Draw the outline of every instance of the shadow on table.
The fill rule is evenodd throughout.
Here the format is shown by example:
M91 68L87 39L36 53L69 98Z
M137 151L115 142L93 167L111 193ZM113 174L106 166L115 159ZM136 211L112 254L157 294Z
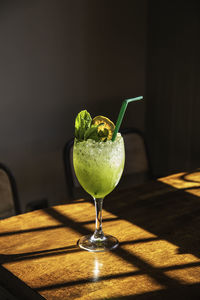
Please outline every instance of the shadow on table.
M164 300L175 299L188 300L199 299L200 293L199 294L200 288L200 284L193 284L191 285L187 285L170 289L161 290L157 291L150 292L137 295L132 295L120 297L117 297L109 298L109 300L156 300L160 299Z
M200 258L200 253L199 249L200 241L200 182L196 180L191 182L199 183L199 186L177 189L169 185L159 181L151 182L141 187L134 188L133 190L125 190L120 193L113 193L104 204L105 209L121 218L126 220L154 234L160 239L164 239L177 246L178 246L178 252L182 254L185 253L189 253L194 255L198 258ZM183 176L179 178L188 182L190 181Z
M0 254L0 263L14 262L18 261L23 261L28 260L41 258L51 256L65 255L81 251L76 245L72 245L72 246L56 248L52 249L36 251L32 252L28 252L16 254L10 254L8 255Z
M44 298L39 294L28 286L22 281L2 266L0 266L0 288L2 288L3 294L0 294L1 298L0 299L3 300L44 300Z
M121 258L132 265L137 267L138 271L134 272L118 274L97 278L97 281L104 281L112 279L119 279L125 277L145 274L163 286L162 290L155 291L141 294L115 298L109 298L110 300L131 299L168 299L172 298L183 299L199 299L200 291L200 284L182 284L178 279L167 276L166 271L188 268L200 267L200 262L198 261L191 263L166 267L157 267L130 252L123 247L126 244L130 244L143 243L156 240L165 240L177 246L178 248L178 253L189 253L194 255L200 259L199 244L200 246L200 199L198 190L200 186L178 189L159 181L154 181L143 186L118 192L114 192L106 198L104 205L105 209L113 214L118 218L124 219L155 235L157 237L122 242L121 245L113 254ZM52 217L60 222L62 226L68 226L82 235L92 233L85 226L64 215L53 208L48 208L45 212ZM65 251L81 251L72 247L71 249L54 249L50 252L45 250L37 253L27 253L23 256L16 257L7 257L8 261L13 259L16 260L30 259L30 256L37 257L48 255L59 255ZM36 288L37 292L60 288L85 284L94 281L92 277L80 280L65 282L60 285L58 284L47 286L43 286ZM188 182L187 177L182 177L183 182Z
M200 238L198 234L200 230L200 197L191 193L198 190L200 186L178 189L159 181L155 181L147 184L144 186L115 193L108 196L104 204L104 208L114 214L119 218L124 219L156 235L156 237L145 239L122 242L121 245L113 254L119 257L137 267L139 271L130 273L119 274L115 274L111 276L99 277L97 281L103 281L113 279L119 279L124 277L140 275L146 275L153 279L164 287L162 290L135 295L128 296L112 299L167 299L171 298L194 299L200 295L200 284L184 284L176 278L169 277L166 273L166 271L200 267L200 261L191 263L174 265L167 267L159 268L154 266L150 263L135 255L124 248L123 245L141 243L157 240L165 240L177 246L179 253L189 253L195 255L198 259L200 256L199 248L200 242ZM49 208L47 213L67 226L71 227L82 235L91 233L89 230L73 221L52 208ZM54 285L38 288L37 291L80 285L93 280L88 278L86 279L63 283L62 286ZM184 181L184 176L180 179Z

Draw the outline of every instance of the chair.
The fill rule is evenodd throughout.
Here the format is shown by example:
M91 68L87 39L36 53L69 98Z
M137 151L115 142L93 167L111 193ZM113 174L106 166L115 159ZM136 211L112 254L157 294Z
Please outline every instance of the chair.
M153 178L151 164L147 144L145 138L144 133L138 129L134 128L128 128L120 130L124 139L125 149L125 165L123 174L119 185L116 189L122 189L127 188L133 186L139 185Z
M8 167L2 163L0 163L0 219L12 216L21 213L21 212L18 195L16 183L15 179L12 173Z
M121 129L121 133L124 139L125 147L125 166L123 174L119 186L116 188L120 189L127 188L131 186L139 185L152 178L152 174L150 161L147 147L143 133L139 130L134 128ZM86 198L90 197L82 188L79 183L76 177L73 166L73 139L70 139L64 146L63 154L63 158L65 171L66 183L69 195L71 199Z

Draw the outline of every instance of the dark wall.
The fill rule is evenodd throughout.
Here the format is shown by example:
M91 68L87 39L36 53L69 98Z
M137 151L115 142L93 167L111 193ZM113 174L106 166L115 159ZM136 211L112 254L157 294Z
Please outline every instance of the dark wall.
M200 103L200 2L192 0L184 1L155 1L149 1L148 20L147 76L146 108L147 116L146 126L148 135L148 140L154 171L157 175L170 173L175 171L190 170L200 166L200 127L199 123Z
M122 1L100 1L78 0L72 1L34 0L2 1L0 3L0 35L1 39L0 58L0 132L1 139L0 148L1 161L7 164L14 173L18 185L20 198L24 207L27 202L41 198L48 198L52 204L66 199L66 191L62 155L62 150L66 141L73 136L74 118L80 110L86 108L94 115L103 114L116 121L122 99L144 94L145 88L146 26L147 0L137 1L130 0ZM130 105L123 126L135 126L144 130L144 103Z

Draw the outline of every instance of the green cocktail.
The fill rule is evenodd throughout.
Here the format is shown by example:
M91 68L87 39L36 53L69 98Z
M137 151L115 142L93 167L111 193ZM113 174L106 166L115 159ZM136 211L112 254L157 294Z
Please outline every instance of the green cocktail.
M97 252L114 249L118 246L118 240L114 237L110 235L104 235L102 228L102 212L103 198L111 192L115 188L119 181L123 172L125 157L124 142L122 136L118 132L116 139L113 141L111 140L113 131L115 127L113 123L108 118L100 116L97 117L92 120L90 114L86 111L82 111L77 116L75 124L75 136L73 152L73 160L75 173L80 184L94 199L96 212L96 228L94 234L82 237L78 242L79 247L89 251Z
M115 188L119 181L123 172L125 155L124 154L124 144L123 139L119 133L114 142L110 140L106 142L97 142L91 139L84 141L80 142L75 139L74 148L74 153L73 157L74 167L77 178L79 182L86 192L95 198L103 198L111 192Z

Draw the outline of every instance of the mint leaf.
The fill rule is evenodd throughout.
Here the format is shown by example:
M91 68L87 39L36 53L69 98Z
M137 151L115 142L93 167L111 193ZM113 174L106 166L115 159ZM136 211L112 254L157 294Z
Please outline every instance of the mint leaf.
M102 139L100 135L99 134L98 127L103 124L98 124L100 125L91 125L91 127L86 130L88 131L86 131L84 136L84 140L91 139L95 140L97 143L97 141L101 141Z
M84 140L90 139L94 139L94 140L98 141L99 137L98 136L98 126L92 125L91 127L87 129L84 135Z
M104 130L99 130L98 128L105 123L101 123L97 125L91 125L91 127L87 129L87 130L84 135L84 140L91 139L95 140L96 141L106 141L109 134L109 133L108 129L104 128Z
M92 119L88 111L86 110L81 110L83 111L79 112L75 120L75 137L79 140L84 140L84 137L85 133L91 126Z

